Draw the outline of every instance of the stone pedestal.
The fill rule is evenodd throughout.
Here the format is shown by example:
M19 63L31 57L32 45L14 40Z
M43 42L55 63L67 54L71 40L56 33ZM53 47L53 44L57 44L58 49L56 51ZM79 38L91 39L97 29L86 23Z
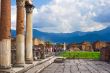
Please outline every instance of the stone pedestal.
M32 14L34 6L27 1L25 6L26 10L26 63L30 63L29 64L33 63L33 48L32 50L33 44L33 38L32 34L33 36L32 32L33 34L32 29Z
M16 1L17 5L17 24L16 29L17 33L16 38L16 66L18 66L23 67L25 63L25 48L24 44L25 46L24 35L24 10L25 0L16 0L17 2Z
M39 46L41 47L40 51L41 50L40 52L41 56L41 59L45 59L46 57L45 53L45 49L44 45Z
M11 34L10 32L11 28L11 0L1 0L1 17L0 32L0 73L1 73L1 69L10 69L11 67L11 36L10 38Z

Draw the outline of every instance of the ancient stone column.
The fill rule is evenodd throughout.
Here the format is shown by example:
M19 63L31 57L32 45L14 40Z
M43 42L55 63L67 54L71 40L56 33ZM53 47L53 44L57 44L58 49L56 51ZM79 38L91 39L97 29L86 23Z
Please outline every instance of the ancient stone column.
M8 69L11 68L11 36L10 32L11 28L11 0L1 0L1 16L0 31L0 69L4 69ZM0 71L0 73L1 73L1 70Z
M66 49L66 43L64 43L63 48L64 52Z
M16 35L17 33L16 38L16 66L20 66L20 67L24 66L25 62L25 48L24 44L25 46L24 37L24 10L25 0L16 0L17 6L17 22L16 31L17 31Z
M1 0L0 1L0 27L1 25ZM1 32L0 34L0 39L1 37ZM0 28L1 30L1 26Z
M26 1L26 6L25 4L26 12L26 57L25 55L26 59L26 63L30 63L29 64L33 63L33 47L32 49L33 45L33 38L32 34L33 36L32 32L33 34L32 29L32 14L34 6L33 5L28 2L30 1Z

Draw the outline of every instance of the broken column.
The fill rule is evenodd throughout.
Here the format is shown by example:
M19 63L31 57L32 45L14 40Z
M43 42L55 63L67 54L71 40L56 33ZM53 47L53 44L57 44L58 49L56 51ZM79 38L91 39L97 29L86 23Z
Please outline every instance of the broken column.
M25 5L26 4L25 6L26 10L26 63L30 63L28 64L33 63L33 47L32 49L33 45L33 36L32 32L33 34L32 29L32 15L34 7L31 3L28 2L30 1L26 1Z
M16 35L17 33L16 38L16 66L22 67L23 65L24 67L25 61L25 48L24 44L25 46L24 37L24 10L25 0L16 0L17 6L17 21L16 32L17 30Z
M10 34L11 26L11 0L1 0L1 16L0 31L0 69L10 69L11 67L11 32Z

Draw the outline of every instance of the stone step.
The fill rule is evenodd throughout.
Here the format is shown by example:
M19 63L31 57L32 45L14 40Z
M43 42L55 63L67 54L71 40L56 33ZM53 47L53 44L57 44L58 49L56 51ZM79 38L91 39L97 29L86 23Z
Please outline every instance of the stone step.
M53 63L56 58L56 57L53 56L42 60L36 61L35 60L33 64L26 64L25 67L14 67L12 68L13 72L14 73L33 73L41 71L43 69L52 63Z
M47 62L44 62L41 64L35 66L29 70L23 73L38 73L48 66L52 63L53 63L56 58L54 57L55 58L50 58L52 59L45 61Z

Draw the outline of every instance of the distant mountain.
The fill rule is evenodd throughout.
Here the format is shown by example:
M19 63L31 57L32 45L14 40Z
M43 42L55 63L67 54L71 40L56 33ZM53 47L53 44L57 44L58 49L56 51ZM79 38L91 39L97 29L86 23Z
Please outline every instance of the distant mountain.
M49 41L57 43L63 43L64 42L68 43L79 42L77 43L85 41L93 42L98 40L103 41L110 41L110 27L107 28L99 31L89 32L82 32L78 31L71 33L52 33L42 32L35 29L33 29L33 37L36 38L43 39L41 40ZM16 35L16 34L15 30L11 30L13 31L11 32L13 37L17 36Z

